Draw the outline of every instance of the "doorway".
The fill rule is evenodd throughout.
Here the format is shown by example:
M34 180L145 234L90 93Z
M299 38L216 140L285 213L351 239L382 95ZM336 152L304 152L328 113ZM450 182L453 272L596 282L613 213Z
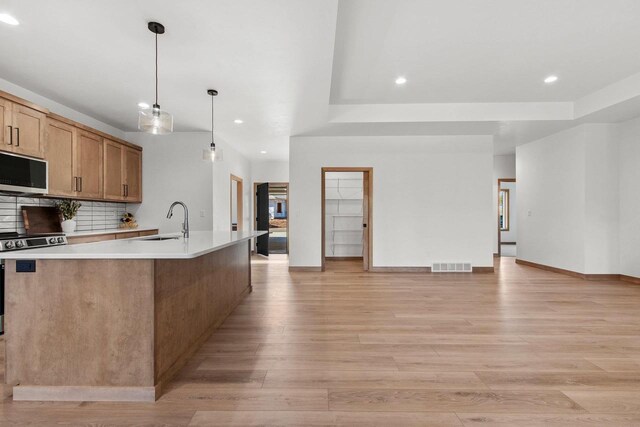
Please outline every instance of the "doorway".
M254 183L255 204L255 230L269 231L268 235L259 236L256 240L256 253L266 256L270 254L288 254L289 232L289 225L288 216L289 210L288 183L278 182L271 182L267 183Z
M516 180L513 178L502 178L498 180L498 216L497 220L498 228L498 255L502 257L515 257L517 253L516 231L517 229L516 206Z
M230 215L231 231L243 231L243 179L232 174L230 176Z
M372 194L373 172L372 168L345 167L327 167L322 169L321 183L322 249L322 270L326 270L327 260L335 267L334 261L348 261L361 263L363 271L369 271L372 257Z

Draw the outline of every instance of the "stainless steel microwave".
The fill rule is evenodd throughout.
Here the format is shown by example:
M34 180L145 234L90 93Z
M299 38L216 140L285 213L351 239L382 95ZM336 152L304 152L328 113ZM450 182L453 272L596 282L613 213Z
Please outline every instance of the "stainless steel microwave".
M0 152L0 192L19 194L47 194L48 190L48 166L47 161L23 156L5 152Z

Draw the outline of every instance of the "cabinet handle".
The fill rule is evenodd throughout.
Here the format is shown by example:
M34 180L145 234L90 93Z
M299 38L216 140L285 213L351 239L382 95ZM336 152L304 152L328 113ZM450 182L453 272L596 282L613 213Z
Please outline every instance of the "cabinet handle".
M20 135L19 128L16 128L17 141L16 142L16 147L19 147L20 145Z
M73 191L77 192L78 190L78 177L75 176L73 177L74 181L74 186Z
M12 145L13 143L13 126L9 125L8 127L10 131L9 135L9 139L7 143L8 145Z
M79 185L79 190L77 191L82 192L83 190L82 191L83 186L82 177L78 177Z
M129 195L128 184L125 184L126 193L125 196L128 197Z
M126 195L126 185L124 184L122 184L122 196L125 197Z

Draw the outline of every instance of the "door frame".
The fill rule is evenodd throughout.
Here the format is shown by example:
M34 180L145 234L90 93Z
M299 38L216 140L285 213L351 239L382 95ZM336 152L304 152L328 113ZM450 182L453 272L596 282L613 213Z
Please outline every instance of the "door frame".
M287 222L286 231L287 235L286 244L286 248L287 256L289 253L289 246L290 236L289 232L290 216L290 211L289 182L270 182L254 182L253 189L253 230L257 230L257 186L265 183L269 183L269 189L271 185L278 186L282 186L286 187L286 198L285 200L287 208ZM257 239L254 239L254 243L253 250L256 251Z
M497 238L498 245L497 252L497 256L501 258L501 237L500 220L499 222L500 214L500 198L501 184L504 182L516 182L516 178L499 178L497 181L497 214L496 221L498 240Z
M243 214L243 179L233 174L230 174L230 226L232 230L233 194L233 184L234 180L237 184L236 191L236 199L237 221L237 231L242 231L244 219Z
M362 236L366 238L363 244L363 270L368 271L372 270L373 248L372 212L373 212L373 167L322 167L321 170L321 263L321 271L325 271L326 263L326 242L325 229L326 225L325 188L325 178L326 172L363 172L363 203L366 203L366 219L363 215L363 221L366 226L367 230Z

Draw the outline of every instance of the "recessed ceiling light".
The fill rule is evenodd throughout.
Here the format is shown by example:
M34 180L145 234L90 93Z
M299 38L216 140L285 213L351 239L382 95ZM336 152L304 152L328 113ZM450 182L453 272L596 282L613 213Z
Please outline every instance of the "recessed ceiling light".
M244 121L240 119L236 119L235 118L234 123L238 124L242 124L243 122Z
M403 76L399 76L401 77L397 77L397 80L396 78L395 82L397 85L402 85L406 83L407 81L407 79Z
M555 75L550 75L544 79L544 81L546 84L550 84L556 82L558 79L559 78Z
M5 13L0 13L0 21L9 25L15 26L19 25L19 21L17 19L10 15Z
M144 109L149 108L149 104L148 104L144 102L140 102L139 104L138 102L138 107Z
M263 150L259 152L262 154L267 154L267 151Z

